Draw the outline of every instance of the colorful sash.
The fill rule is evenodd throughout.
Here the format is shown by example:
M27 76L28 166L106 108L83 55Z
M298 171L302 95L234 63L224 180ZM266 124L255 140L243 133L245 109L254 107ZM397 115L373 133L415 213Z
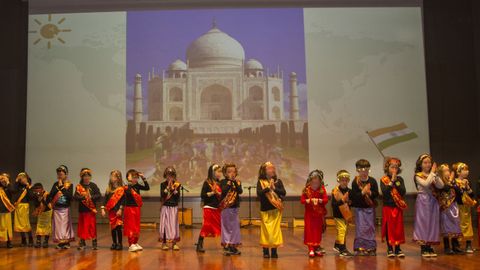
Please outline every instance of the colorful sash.
M29 187L27 186L23 191L19 198L17 200L14 205L17 206L20 202L21 204L21 202L26 195L28 191Z
M468 191L467 187L462 180L458 179L455 179L455 182L458 187L463 191L462 194L462 198L461 198L464 205L472 207L476 205L477 203L477 201L470 197L470 195L466 192Z
M123 187L119 187L115 189L112 195L105 206L106 210L108 211L114 208L120 199L121 199L125 192L125 190Z
M217 191L217 194L214 195L219 199L221 198L221 189L220 187L215 180L211 181L213 180L207 180L208 185L209 185L212 192L215 191Z
M10 200L5 192L4 188L2 187L0 187L0 199L10 213L11 212L15 209L15 207L10 201Z
M338 206L339 210L343 217L347 222L351 221L353 216L352 212L347 202L342 203L344 204ZM341 192L338 186L334 188L332 192L332 196L336 201L336 194L341 193Z
M401 209L406 209L407 207L407 205L405 201L400 194L395 186L392 186L390 193L397 207ZM389 177L385 175L381 179L382 182L387 186L389 185L391 181Z
M34 209L33 213L31 214L34 216L38 216L45 211L46 207L46 201L49 194L48 192L44 192L42 196L42 200L40 201L40 205ZM51 208L51 206L49 203L49 207Z
M132 186L130 189L132 197L133 197L138 207L141 207L143 204L142 198L139 193L138 194ZM128 189L128 186L126 186L125 189Z
M58 185L57 187L58 191L53 198L50 205L55 206L58 200L62 195L63 197L63 194L59 188L58 189ZM70 183L69 182L65 182L67 183L64 183L64 188L67 189L70 187Z
M376 201L373 201L370 197L370 196L366 194L363 196L365 201L369 207L376 207ZM359 179L361 178L357 176L356 175L355 180L360 189L363 190L363 189L368 182L365 183Z
M81 201L86 207L94 213L97 213L96 207L94 203L91 198L89 190L85 189L81 184L78 184L76 187L76 192L78 193L85 198L85 199Z
M180 183L176 181L174 182L172 187L169 187L167 184L167 189L168 187L169 191L164 201L168 201L173 195L173 191L177 189L180 185Z
M276 208L280 210L283 210L283 203L281 199L276 192L273 191L275 190L271 190L270 192L265 193L265 195L271 204ZM269 188L270 186L270 181L265 179L261 179L260 182L262 189Z

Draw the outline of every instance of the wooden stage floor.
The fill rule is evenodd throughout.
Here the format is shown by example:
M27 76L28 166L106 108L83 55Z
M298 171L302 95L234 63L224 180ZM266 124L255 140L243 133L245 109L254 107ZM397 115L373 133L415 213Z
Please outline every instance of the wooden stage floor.
M24 248L18 247L19 236L15 235L15 249L5 249L5 243L1 243L0 254L0 270L21 269L52 269L56 270L77 269L133 269L207 269L211 270L230 269L288 269L292 270L309 269L343 269L347 270L356 269L366 270L383 269L414 270L427 269L478 269L480 265L480 257L477 252L471 255L449 256L442 254L443 247L436 247L439 257L434 259L421 259L419 252L419 247L410 241L402 247L407 257L403 259L390 259L386 257L386 249L385 244L380 242L379 232L377 229L378 249L377 257L363 257L343 258L336 256L332 249L334 241L335 227L328 227L323 245L327 251L326 256L308 259L306 248L303 244L303 228L283 228L284 247L279 248L279 259L263 259L258 243L259 235L259 227L242 228L242 255L229 257L223 256L220 245L220 239L205 239L206 254L196 254L194 244L199 234L199 226L189 229L182 229L180 247L181 251L162 251L157 240L157 232L152 229L142 229L139 244L144 247L144 251L133 253L127 251L125 246L123 251L110 251L111 240L108 225L102 224L98 226L99 236L99 250L95 251L88 249L84 251L77 251L75 242L69 250L56 250L53 244L47 249ZM412 232L412 225L406 227L407 240L411 238ZM354 231L350 230L348 247L351 249ZM473 246L478 247L476 241Z

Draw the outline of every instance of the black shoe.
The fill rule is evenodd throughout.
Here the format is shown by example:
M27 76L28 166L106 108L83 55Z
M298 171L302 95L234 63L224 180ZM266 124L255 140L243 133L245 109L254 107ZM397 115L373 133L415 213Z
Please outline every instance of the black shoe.
M196 252L203 253L205 253L205 249L203 247L203 243L204 239L203 237L199 237L198 242L196 244Z
M41 236L37 236L36 242L34 247L36 248L40 248L41 246Z
M6 247L10 249L11 248L13 248L13 246L10 240L8 242L7 240Z
M270 256L269 249L267 248L263 248L263 258L270 258Z
M70 249L70 247L71 247L69 243L67 243L61 247L63 248L61 249Z
M48 241L49 240L45 239L42 245L42 248L48 248Z
M474 252L473 248L472 247L472 242L469 240L467 240L466 243L465 253L469 254L473 254Z
M20 246L22 247L26 247L27 245L26 238L22 238Z
M342 257L352 257L355 255L352 253L345 247L345 248L341 250L339 256Z
M272 248L271 251L271 258L278 258L278 255L277 248Z
M229 246L230 254L233 255L241 255L241 252L235 247L231 246L230 248Z
M81 239L83 240L80 240L79 245L77 248L77 250L83 250L87 247L86 246L85 240Z
M92 242L92 250L98 250L98 244L97 239L93 239Z
M110 246L110 250L116 250L117 246L117 243L112 243L111 248Z
M437 257L437 253L435 251L431 246L427 246L427 250L430 255L430 257Z
M116 250L123 250L123 245L119 243L118 245L117 243Z
M396 246L395 251L395 256L400 258L404 258L405 256L404 252L403 252L399 246Z
M232 255L232 251L230 247L225 247L223 248L224 254L225 256L229 256Z
M339 247L342 245L335 243L333 249L334 251L340 253L341 252L341 248Z
M457 238L452 238L451 243L452 241L452 250L455 255L464 255L465 253L465 251L460 248L460 244Z

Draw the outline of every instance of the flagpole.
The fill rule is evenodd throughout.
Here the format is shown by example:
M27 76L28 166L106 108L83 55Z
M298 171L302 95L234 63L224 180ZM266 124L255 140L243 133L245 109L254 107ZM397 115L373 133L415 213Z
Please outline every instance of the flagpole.
M378 146L373 140L369 134L367 130L366 133L370 140L375 146L376 148L379 152L385 161L386 156L385 158L385 156Z

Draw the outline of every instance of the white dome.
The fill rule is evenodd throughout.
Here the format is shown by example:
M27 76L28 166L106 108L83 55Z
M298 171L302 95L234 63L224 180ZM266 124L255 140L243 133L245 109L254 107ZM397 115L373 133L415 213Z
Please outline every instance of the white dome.
M254 59L249 59L246 63L245 65L245 69L248 70L263 70L263 66L262 65L258 60Z
M186 63L179 59L177 59L169 65L168 69L172 71L183 71L187 70L187 66Z
M245 57L245 53L241 44L236 40L227 34L218 29L214 23L212 29L198 38L190 44L187 50L187 59L190 67L241 67L243 61Z

